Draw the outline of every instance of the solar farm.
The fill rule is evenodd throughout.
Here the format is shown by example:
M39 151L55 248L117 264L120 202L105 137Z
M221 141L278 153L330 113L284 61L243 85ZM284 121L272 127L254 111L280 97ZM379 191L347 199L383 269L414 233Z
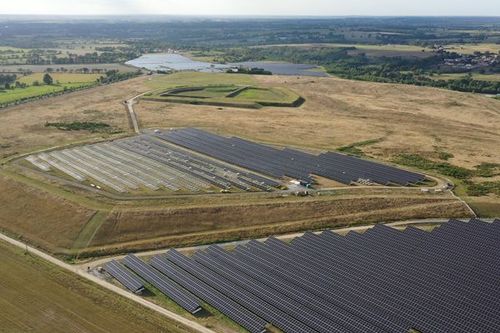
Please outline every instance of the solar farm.
M280 185L280 183L254 173L241 171L224 163L196 155L179 147L171 145L150 135L141 135L136 137L105 143L101 143L29 156L25 159L44 172L56 170L80 182L88 182L94 185L122 193L131 191L144 190L156 191L160 189L170 191L197 192L217 189L222 190L236 189L242 191L262 190L269 191Z
M126 256L121 263L114 261L107 264L104 268L134 293L148 284L155 287L187 311L194 314L201 311L206 302L252 333L266 332L271 325L285 332L408 332L412 330L423 333L457 332L478 333L500 331L500 250L500 220L489 223L473 219L468 222L451 220L430 232L411 227L401 231L379 224L362 234L351 232L344 236L326 230L320 234L307 233L288 244L272 237L263 242L251 241L228 251L214 244L187 257L174 249L155 256L146 262L133 255Z
M346 185L354 184L373 185L377 184L406 186L423 182L426 176L393 167L337 153L328 152L318 155L314 155L291 149L279 149L234 137L227 138L192 128L138 135L135 137L55 151L39 153L25 158L32 165L45 172L57 171L76 181L121 193L165 190L170 192L191 193L213 191L271 191L282 188L285 178L295 179L305 186L312 186L315 182L314 175L325 177Z
M153 101L200 105L229 106L247 108L260 108L265 106L288 107L299 107L304 101L304 99L290 90L282 87L274 87L272 88L247 85L211 85L178 87L164 91L155 92L144 95L144 99Z
M314 155L291 149L278 149L235 137L226 138L193 128L173 130L164 133L160 133L156 135L167 141L238 166L277 178L290 177L308 184L314 183L313 175L322 176L348 185L352 183L375 183L385 185L393 184L405 186L411 184L416 184L424 181L426 176L393 167L333 152L329 152L318 155Z

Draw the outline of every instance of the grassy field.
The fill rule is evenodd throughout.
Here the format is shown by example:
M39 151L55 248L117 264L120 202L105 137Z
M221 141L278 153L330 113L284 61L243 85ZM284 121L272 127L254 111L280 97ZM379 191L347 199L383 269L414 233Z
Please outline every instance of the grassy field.
M260 108L263 106L280 106L287 107L297 106L301 104L303 100L295 93L283 87L261 87L250 85L224 84L209 84L209 79L204 85L190 85L176 86L175 88L161 89L143 96L143 99L158 102L167 102L200 105L225 106L248 108ZM224 81L231 80L232 74L220 74ZM170 80L175 81L178 75L169 76ZM170 87L171 82L165 82L165 87ZM239 78L235 78L234 82L239 82Z
M431 78L435 80L456 80L461 79L467 77L467 75L462 73L452 73L448 74L441 74L432 76ZM472 74L472 78L475 80L488 81L496 82L500 82L500 74Z
M433 49L415 45L387 44L352 44L330 43L317 43L315 44L294 44L276 45L256 46L259 47L263 47L284 46L309 49L314 48L356 48L350 52L352 54L363 53L370 57L395 57L399 56L404 57L416 57L421 58L433 55Z
M66 89L70 89L84 87L88 86L92 84L90 81L86 83L66 83L50 85L30 86L23 88L19 88L4 90L0 90L0 104L5 104L10 103L28 98L34 98L36 97L54 93L62 92Z
M104 72L110 70L118 70L121 72L135 72L137 69L133 67L121 64L113 63L115 64L75 64L53 65L0 65L0 72L11 73L20 73L24 71L31 71L34 73L43 73L49 68L57 69L58 68L63 68L69 71L79 71L86 67L89 71L96 70Z
M31 332L47 333L94 332L158 332L179 333L191 331L136 304L112 293L87 281L42 260L25 253L0 241L0 273L2 277L0 285L0 306L2 310L0 314L0 331L12 333Z
M444 46L447 51L454 52L461 54L472 54L475 52L489 52L498 54L500 51L500 44L484 43L480 43L476 44L472 43L470 44L450 44Z
M51 194L31 187L23 186L0 175L0 201L2 205L2 212L0 216L0 229L6 230L10 233L17 235L54 252L59 251L56 249L70 248L79 235L80 231L90 220L96 211L74 203ZM46 209L49 207L57 207L57 209Z
M428 218L446 216L464 217L469 215L464 205L450 197L394 196L385 196L335 197L313 198L297 201L280 201L269 203L241 204L236 205L192 207L188 208L117 210L112 211L90 244L88 249L81 252L80 256L99 255L106 253L118 253L167 247L175 247L231 241L306 230L330 228L342 226L393 220Z
M50 76L53 78L54 82L59 82L60 84L73 83L85 83L94 82L102 76L99 74L89 74L67 73L50 73ZM46 73L36 73L18 78L18 81L30 85L32 85L36 81L43 83L43 77Z
M142 77L113 84L71 93L22 105L7 108L0 111L0 159L10 156L56 146L78 142L108 138L113 137L105 133L91 133L87 131L62 131L53 127L45 127L46 123L66 122L70 123L75 121L88 122L105 122L114 128L125 132L130 131L126 110L122 103L126 98L130 98L149 89L145 84L146 79Z
M16 80L29 86L23 88L19 88L0 90L0 105L10 103L17 101L49 94L62 92L68 89L82 88L93 85L101 75L97 74L83 74L61 73L52 73L50 74L54 81L54 85L49 85L43 84L44 73L37 73L20 77ZM39 83L39 85L34 85L35 81Z
M298 108L265 108L254 110L226 107L197 106L141 100L135 106L141 127L162 128L193 126L226 135L234 135L278 146L291 146L313 152L331 150L362 142L371 143L357 147L368 156L387 161L402 153L415 153L437 161L445 151L451 164L471 169L482 162L500 163L500 156L494 153L500 144L500 101L482 96L429 88L342 80L334 78L308 78L222 74L180 73L172 75L139 78L6 109L0 112L0 141L2 157L6 157L39 149L85 141L106 139L114 136L82 131L63 131L43 126L47 122L100 121L125 131L130 129L123 100L153 89L191 84L198 85L208 83L250 85L273 88L286 86L304 96L307 102ZM124 202L115 202L101 197L97 198L76 188L55 186L40 181L42 192L36 195L44 198L31 215L23 215L28 203L23 199L34 185L28 182L9 185L9 192L0 201L11 205L4 223L11 232L39 242L47 238L52 248L82 246L88 241L91 247L86 254L122 251L160 246L181 245L251 237L267 234L353 223L432 216L437 217L450 216L464 208L457 202L429 203L400 201L404 195L395 189L382 195L395 201L393 206L377 202L381 209L370 209L368 197L380 192L375 189L352 191L352 206L343 206L337 201L346 197L335 196L329 197L331 209L318 209L323 205L317 202L306 204L311 198L283 198L239 195ZM498 197L477 197L474 202L480 213L494 214L498 210ZM275 204L270 210L273 214L260 214L258 207L248 210L244 206ZM50 238L49 232L65 234L65 241ZM36 215L46 216L43 229L38 222ZM96 210L102 212L97 221L89 218ZM61 205L66 207L61 218L55 208ZM79 216L72 205L85 207ZM76 216L71 224L62 222L72 215ZM182 208L195 210L189 216ZM243 217L242 222L233 220L235 216ZM345 209L334 211L337 204ZM294 206L283 202L301 203ZM51 196L62 197L62 202ZM107 239L114 244L105 245ZM223 207L234 206L226 211Z
M436 148L454 154L449 162L459 166L472 168L482 162L500 163L500 155L491 153L500 145L500 101L483 96L431 88L344 80L335 78L302 78L279 76L253 76L254 84L264 87L286 86L302 95L307 100L299 109L275 108L270 112L265 108L258 110L249 110L228 108L220 110L214 107L155 103L143 100L135 107L143 126L158 128L197 126L220 134L241 136L249 139L281 146L289 146L313 150L332 150L355 143L377 139L374 144L361 147L369 155L386 161L401 153L416 153L431 157L436 156ZM185 81L194 76L197 84L211 80L210 74L196 73L181 73L175 76L163 76L160 80ZM147 85L158 86L154 80ZM225 81L227 76L217 76Z

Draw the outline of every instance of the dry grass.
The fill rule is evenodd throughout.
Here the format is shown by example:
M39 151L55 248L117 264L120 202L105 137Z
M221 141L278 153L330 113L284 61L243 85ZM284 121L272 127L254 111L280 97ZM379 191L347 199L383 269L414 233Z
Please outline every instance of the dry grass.
M459 218L470 217L470 213L462 203L456 200L443 199L433 200L418 200L390 198L360 198L348 200L332 201L327 206L339 207L325 210L325 206L313 204L309 206L309 212L316 211L316 207L322 208L323 214L297 221L292 214L299 211L299 216L305 215L303 210L295 210L285 206L267 207L261 210L254 207L231 209L218 208L201 210L197 213L192 211L184 216L175 210L171 211L157 211L146 214L121 212L114 215L100 231L91 247L81 252L80 257L149 250L160 248L189 246L263 237L271 235L310 230L315 230L360 224L367 224L376 222L445 217L454 217ZM239 213L244 210L241 223L233 218L233 213ZM197 232L177 234L179 229L186 230L200 230ZM283 216L266 218L277 213ZM269 220L280 220L280 222L269 223ZM267 221L265 222L258 220L259 216ZM120 243L109 244L114 241ZM127 237L130 241L124 241ZM250 215L247 220L246 215Z
M31 332L47 333L98 332L161 332L178 333L191 331L149 310L78 277L72 273L64 271L40 259L24 254L21 250L15 249L4 243L0 243L0 273L2 277L0 287L0 331L12 333Z
M18 153L23 153L84 140L90 140L102 138L104 134L92 134L87 131L63 131L45 126L46 122L98 121L107 123L118 129L129 132L129 126L127 114L125 108L121 103L125 100L149 89L143 84L146 78L140 77L134 79L110 85L72 93L0 110L0 159Z
M498 54L500 51L500 45L491 43L472 43L468 44L456 44L444 45L445 49L451 52L455 52L461 54L472 54L475 52L489 52Z
M111 213L99 230L90 246L98 246L115 243L141 241L161 237L180 236L191 234L246 228L255 229L267 226L300 225L299 230L308 229L309 222L357 213L364 213L382 210L423 205L445 204L457 202L452 198L417 196L406 197L400 196L391 196L348 197L307 198L301 201L220 206L180 208L164 208L133 210L116 210ZM399 216L393 216L394 220Z
M437 147L454 155L449 163L470 168L482 162L500 163L500 155L496 153L500 144L500 101L476 95L420 87L349 81L332 78L304 78L272 76L241 77L221 74L214 76L227 83L231 80L250 80L264 86L286 86L304 96L307 102L299 108L264 108L257 110L196 106L140 101L136 108L141 126L154 128L191 126L207 129L221 134L236 135L271 144L293 146L312 151L332 149L367 140L383 138L380 142L360 148L368 154L386 160L404 151L434 156ZM270 199L261 195L207 196L121 203L106 201L106 210L115 205L113 213L98 232L87 252L94 253L211 242L353 223L424 217L449 217L468 214L459 202L448 199L409 198L401 190L354 189L350 196L339 195L319 198ZM84 121L100 121L129 132L128 118L121 101L151 89L156 83L147 76L132 80L10 108L0 111L0 157L86 140L99 140L103 135L84 132L66 132L44 126L45 122ZM87 208L79 206L92 199L80 199L82 193L70 188L51 190L51 184L44 187L52 194L0 178L1 227L53 251L70 248L97 205ZM187 73L187 78L205 82L213 77ZM162 84L179 76L162 76ZM498 204L498 199L493 199L487 208Z
M189 106L141 101L136 109L144 127L173 127L196 126L221 134L236 135L259 141L280 145L287 145L310 149L333 149L357 142L379 138L384 141L362 148L370 155L387 160L402 152L418 153L425 156L435 153L435 146L454 155L449 163L470 168L482 162L500 163L500 154L495 154L500 144L500 101L478 95L454 92L438 89L411 86L352 81L333 78L302 78L279 76L255 76L260 85L277 86L286 86L302 95L307 100L304 105L297 109L277 108L265 108L258 110L250 110L231 108L219 108L207 106Z
M19 236L26 240L51 251L56 251L60 248L70 248L83 227L95 212L43 191L30 187L22 186L22 184L10 180L0 175L0 201L2 209L0 215L0 229Z

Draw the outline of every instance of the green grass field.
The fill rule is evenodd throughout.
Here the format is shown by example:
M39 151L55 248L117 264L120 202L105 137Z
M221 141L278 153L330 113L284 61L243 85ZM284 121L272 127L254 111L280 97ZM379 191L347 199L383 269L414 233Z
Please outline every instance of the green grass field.
M56 93L64 91L65 87L68 89L89 86L91 83L66 83L64 84L47 86L49 85L34 86L30 86L25 88L19 88L4 90L0 90L0 104L5 104L14 102L20 100L42 96L47 94Z
M25 88L19 88L0 90L0 105L12 103L18 101L54 93L58 93L63 91L66 89L74 89L93 85L101 75L97 74L83 74L61 73L52 73L50 74L54 81L54 85L47 85L43 84L43 79L44 73L35 73L30 75L19 77L17 81L29 85ZM36 80L42 85L36 86L33 85Z
M155 78L148 85L157 89L153 92L146 94L143 98L147 100L199 105L227 106L249 108L259 108L263 106L278 106L289 107L298 106L303 103L303 99L298 95L289 89L282 87L263 87L255 85L254 79L250 75L246 75L219 73L197 73L183 72L170 75L166 75ZM217 81L217 85L213 84Z
M214 85L215 82L218 85L252 85L257 83L251 75L239 74L215 73L187 72L180 72L172 74L156 76L146 83L152 89L166 89L183 86L195 86Z
M0 273L2 277L0 287L0 332L19 333L23 332L56 333L89 332L149 332L182 333L191 331L149 310L126 299L116 295L88 281L29 254L24 254L22 250L13 247L0 241Z
M50 73L50 76L53 78L54 82L59 82L60 84L73 83L84 83L95 82L98 78L102 76L101 74L84 74L62 73ZM18 78L18 81L24 83L31 85L36 81L43 82L43 77L46 73L36 73L29 75Z

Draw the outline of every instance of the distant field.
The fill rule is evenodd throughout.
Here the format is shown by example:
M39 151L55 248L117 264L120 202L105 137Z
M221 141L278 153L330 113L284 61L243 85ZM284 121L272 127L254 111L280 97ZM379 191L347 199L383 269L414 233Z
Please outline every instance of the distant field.
M76 74L70 73L50 73L50 76L53 78L54 82L59 82L60 84L73 83L85 83L94 82L103 75L99 74L80 74L74 73ZM36 73L30 75L19 77L17 81L32 85L34 81L43 82L43 77L46 73Z
M67 83L51 85L31 86L24 88L19 88L4 90L0 90L0 104L4 104L9 103L28 98L32 98L52 93L56 93L64 91L65 89L78 88L88 86L92 84L90 81L86 83Z
M454 80L461 79L465 77L467 77L467 75L462 73L454 73L452 74L441 74L432 76L431 78L435 80ZM500 74L472 74L472 78L476 80L489 81L496 82L500 82Z
M130 66L119 64L75 64L53 65L22 65L0 65L0 72L5 72L18 73L22 71L31 71L37 73L45 72L47 68L51 68L56 69L61 67L70 71L73 70L81 70L86 67L89 71L96 70L100 70L104 72L108 70L118 70L122 72L134 72L138 70Z
M29 86L25 88L19 88L0 90L0 104L6 104L25 99L32 98L49 94L61 92L68 89L82 88L94 84L101 75L99 74L84 74L62 73L50 73L50 74L54 81L54 85L45 85L43 82L44 73L35 73L27 76L18 76L18 81ZM40 84L37 86L33 86L36 80Z
M285 46L301 48L323 48L327 47L334 48L348 48L353 47L357 49L350 52L352 53L364 53L368 56L376 57L387 56L399 56L424 57L431 56L433 51L432 49L415 45L387 44L358 44L324 43L318 43L314 44L295 44L275 45L257 46L260 47Z
M472 54L475 52L485 52L500 53L500 44L484 43L480 43L476 44L470 43L472 44L454 44L444 45L445 49L452 52L456 52L462 54Z
M191 331L141 306L114 294L69 272L63 270L36 257L24 254L22 250L13 247L0 241L0 273L2 277L0 285L0 332L16 333L32 332L45 333L118 332L145 332L186 333Z

